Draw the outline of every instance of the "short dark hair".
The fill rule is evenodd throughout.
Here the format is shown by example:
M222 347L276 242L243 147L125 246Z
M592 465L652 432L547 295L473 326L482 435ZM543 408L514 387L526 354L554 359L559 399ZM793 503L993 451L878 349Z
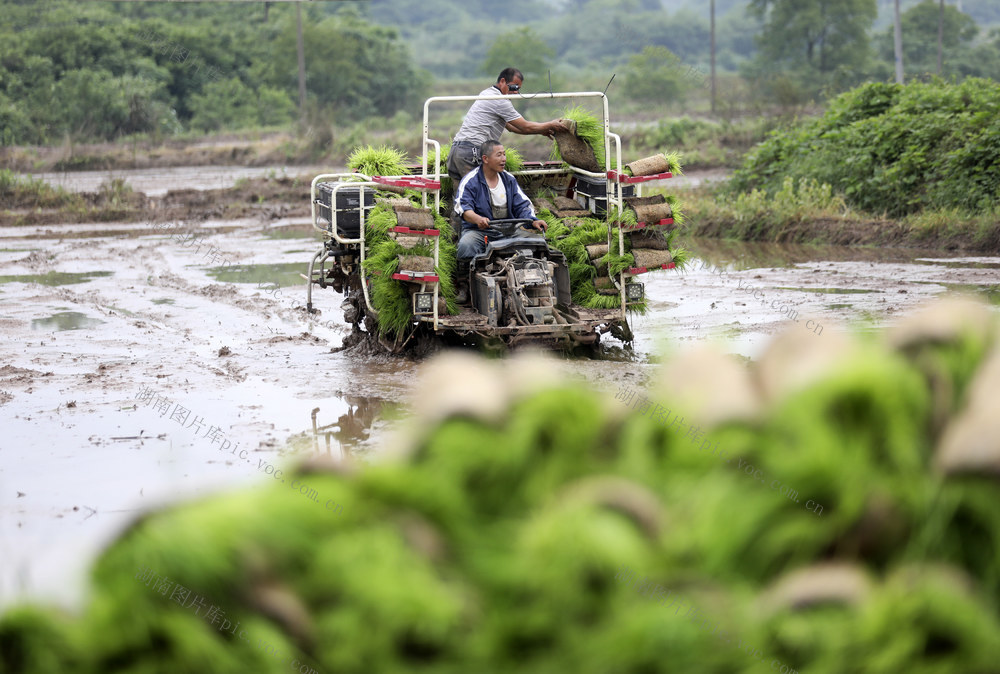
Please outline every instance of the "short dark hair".
M480 157L484 157L489 155L497 146L502 146L501 142L497 140L490 139L483 142L480 146Z
M515 77L520 77L523 82L524 77L520 70L512 67L507 67L500 72L496 81L498 84L501 80L505 80L510 83Z

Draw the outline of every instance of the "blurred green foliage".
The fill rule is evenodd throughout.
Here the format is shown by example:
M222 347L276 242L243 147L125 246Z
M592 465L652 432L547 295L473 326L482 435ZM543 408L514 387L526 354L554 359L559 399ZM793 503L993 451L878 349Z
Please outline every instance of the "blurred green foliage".
M631 57L624 73L623 93L631 99L653 103L682 103L687 89L691 84L684 76L684 66L680 59L666 48L661 46L647 46L640 53Z
M498 36L491 46L479 70L481 74L495 78L505 67L516 67L523 73L525 81L531 77L536 88L546 81L556 52L530 27L507 32Z
M997 509L995 394L1000 368L997 316L979 304L955 302L906 319L894 329L864 336L810 333L796 325L747 366L718 353L682 356L667 362L647 393L620 381L614 397L559 377L557 366L537 360L484 361L456 354L431 366L416 398L414 418L394 437L396 457L361 467L308 464L293 475L320 495L312 500L281 484L241 490L143 515L105 550L93 569L93 588L80 615L21 606L0 617L0 669L13 672L282 672L289 665L256 647L260 639L326 673L695 672L757 674L775 660L801 674L991 672L1000 658L1000 513ZM247 641L220 629L145 578L143 568L190 590L250 635ZM722 632L714 635L676 608L638 595L635 588L617 578L626 567L653 587L666 588ZM958 428L965 428L966 446L952 444ZM775 482L793 488L794 497L775 489Z

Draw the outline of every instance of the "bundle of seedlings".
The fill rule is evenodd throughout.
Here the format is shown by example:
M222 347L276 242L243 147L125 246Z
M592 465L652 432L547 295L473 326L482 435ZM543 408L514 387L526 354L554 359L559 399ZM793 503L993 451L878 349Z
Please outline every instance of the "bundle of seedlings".
M505 145L506 162L505 166L505 170L512 173L518 172L522 170L524 166L524 159L520 152L516 148Z
M379 335L400 338L411 325L413 320L410 283L391 278L393 274L401 270L401 259L421 267L405 271L432 271L424 268L428 259L433 266L434 240L421 237L412 241L407 240L408 247L392 236L390 230L398 224L396 211L390 204L382 202L376 205L368 215L365 233L369 253L364 263L364 269L371 279L371 302L376 311ZM456 248L449 236L440 236L439 263L433 270L439 276L439 292L450 314L458 313L453 278L456 265ZM414 216L407 221L431 218L436 228L446 231L450 225L438 213L431 214L424 209L401 206L400 214L405 217Z
M355 148L349 156L347 162L348 168L359 173L369 176L397 176L408 175L411 171L406 167L409 162L407 155L398 149L385 145L377 147L368 145Z
M553 148L551 159L564 161L568 164L589 171L601 171L605 165L605 140L603 124L597 117L580 105L564 110L561 120L566 130L555 133L556 144Z
M617 293L613 295L598 293L596 285L600 268L606 278L612 262L616 266L631 259L630 255L612 255L608 250L608 223L600 220L576 218L572 230L561 221L552 222L545 233L550 245L565 253L568 264L573 303L589 308L606 309L620 306L620 298ZM646 308L644 304L628 306L630 311L643 312ZM613 246L617 249L617 228L611 235Z

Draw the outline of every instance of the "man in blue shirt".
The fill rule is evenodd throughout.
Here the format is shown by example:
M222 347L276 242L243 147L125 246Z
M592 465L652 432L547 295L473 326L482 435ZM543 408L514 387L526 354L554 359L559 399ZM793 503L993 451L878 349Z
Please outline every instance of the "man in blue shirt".
M539 231L545 231L546 223L536 217L531 203L513 176L505 171L506 155L504 146L496 140L488 140L480 146L482 162L478 168L468 173L459 184L455 194L454 211L462 219L462 232L457 247L457 258L467 259L486 251L486 237L503 238L502 233L489 229L490 220L515 218L532 220L533 227Z
M506 155L503 145L498 140L488 140L479 147L482 162L476 169L466 174L457 187L454 198L454 213L462 222L461 234L457 246L457 301L462 304L468 301L468 283L470 259L486 250L486 236L496 239L505 238L502 233L490 227L490 220L515 218L532 220L532 227L543 233L547 225L536 216L531 203L512 174L505 171Z

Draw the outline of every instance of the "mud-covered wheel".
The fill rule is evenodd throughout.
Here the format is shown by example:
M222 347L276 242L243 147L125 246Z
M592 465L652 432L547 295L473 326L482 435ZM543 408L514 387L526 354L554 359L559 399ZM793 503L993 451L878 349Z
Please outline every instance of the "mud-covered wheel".
M373 337L377 337L378 333L378 325L377 318L362 307L364 330Z
M618 321L610 325L610 334L617 339L627 344L631 344L634 340L634 335L628 323L624 321Z

